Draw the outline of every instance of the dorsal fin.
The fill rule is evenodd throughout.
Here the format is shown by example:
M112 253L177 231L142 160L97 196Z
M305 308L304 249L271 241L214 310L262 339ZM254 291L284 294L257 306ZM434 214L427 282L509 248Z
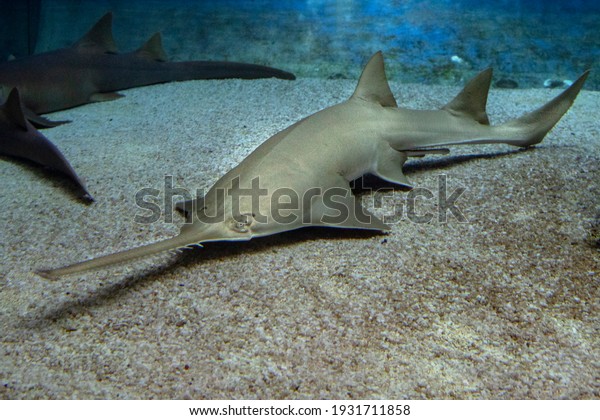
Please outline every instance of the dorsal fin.
M452 100L442 108L452 114L457 116L470 118L475 120L481 124L489 125L489 120L486 111L486 106L492 75L492 69L488 68L480 73L468 82L460 93Z
M169 60L165 52L162 45L162 39L161 34L157 32L149 38L147 42L135 52L137 55L151 60L164 62Z
M397 107L396 101L390 89L385 72L383 54L379 51L370 58L362 73L354 93L352 97L378 103L385 107Z
M28 126L26 118L24 114L19 92L17 88L13 88L10 92L5 103L2 107L3 110L11 122L12 122L25 130L28 130Z
M89 49L100 50L106 53L117 53L117 47L112 34L112 20L113 16L112 12L108 12L101 18L98 21L80 40L73 45L74 48L81 49Z

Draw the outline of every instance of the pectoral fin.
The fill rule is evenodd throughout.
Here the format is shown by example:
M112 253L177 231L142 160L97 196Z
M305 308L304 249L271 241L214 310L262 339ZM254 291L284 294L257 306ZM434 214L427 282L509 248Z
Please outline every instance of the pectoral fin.
M41 116L26 108L23 109L26 118L34 127L39 128L52 128L64 124L71 122L68 120L53 121Z

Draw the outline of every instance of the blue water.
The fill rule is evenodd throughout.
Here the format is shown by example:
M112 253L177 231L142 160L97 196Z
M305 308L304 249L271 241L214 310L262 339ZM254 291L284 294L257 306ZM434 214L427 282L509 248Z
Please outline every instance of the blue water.
M115 13L115 37L122 50L136 49L154 31L162 31L166 48L172 59L226 59L274 65L294 72L299 76L329 78L356 78L366 58L378 50L384 50L391 79L410 82L459 84L479 70L491 66L495 69L496 80L503 78L513 80L520 87L542 87L546 79L575 79L584 69L593 68L585 88L600 89L600 69L596 70L600 53L600 2L584 0L561 1L557 0L520 1L514 0L394 0L221 0L217 1L151 0L78 0L41 0L40 5L40 26L35 44L37 52L71 45L104 12L111 10Z

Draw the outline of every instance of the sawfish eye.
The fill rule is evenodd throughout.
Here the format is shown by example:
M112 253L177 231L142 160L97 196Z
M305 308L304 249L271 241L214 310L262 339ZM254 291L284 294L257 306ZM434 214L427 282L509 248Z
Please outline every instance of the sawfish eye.
M249 231L249 228L252 223L253 218L253 214L243 214L238 217L233 219L231 222L232 223L231 227L235 232L245 233Z

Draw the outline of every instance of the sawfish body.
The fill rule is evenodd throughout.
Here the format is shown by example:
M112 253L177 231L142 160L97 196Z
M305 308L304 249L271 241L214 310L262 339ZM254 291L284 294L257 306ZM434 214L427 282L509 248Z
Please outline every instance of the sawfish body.
M383 230L390 229L386 224L360 206L351 192L348 182L369 172L395 184L411 187L402 171L402 167L408 157L420 157L432 153L446 153L449 145L503 143L523 148L538 144L573 103L587 76L587 71L566 90L542 107L522 117L497 126L490 126L485 109L492 71L486 70L471 80L455 98L440 110L424 111L399 108L389 87L385 74L382 53L377 53L369 61L351 98L343 103L327 108L300 121L271 137L219 180L204 196L178 205L188 218L179 235L170 239L52 270L40 271L41 275L52 278L119 263L163 251L180 249L212 241L240 241L310 226Z
M244 63L200 61L169 62L161 44L161 36L157 32L139 50L118 55L112 32L112 13L107 13L90 30L86 35L71 47L0 63L0 84L6 91L16 87L20 90L23 103L28 109L37 114L52 112L69 108L92 102L115 99L121 97L115 91L165 82L190 80L236 78L250 79L275 77L290 80L295 78L293 74L270 67Z

